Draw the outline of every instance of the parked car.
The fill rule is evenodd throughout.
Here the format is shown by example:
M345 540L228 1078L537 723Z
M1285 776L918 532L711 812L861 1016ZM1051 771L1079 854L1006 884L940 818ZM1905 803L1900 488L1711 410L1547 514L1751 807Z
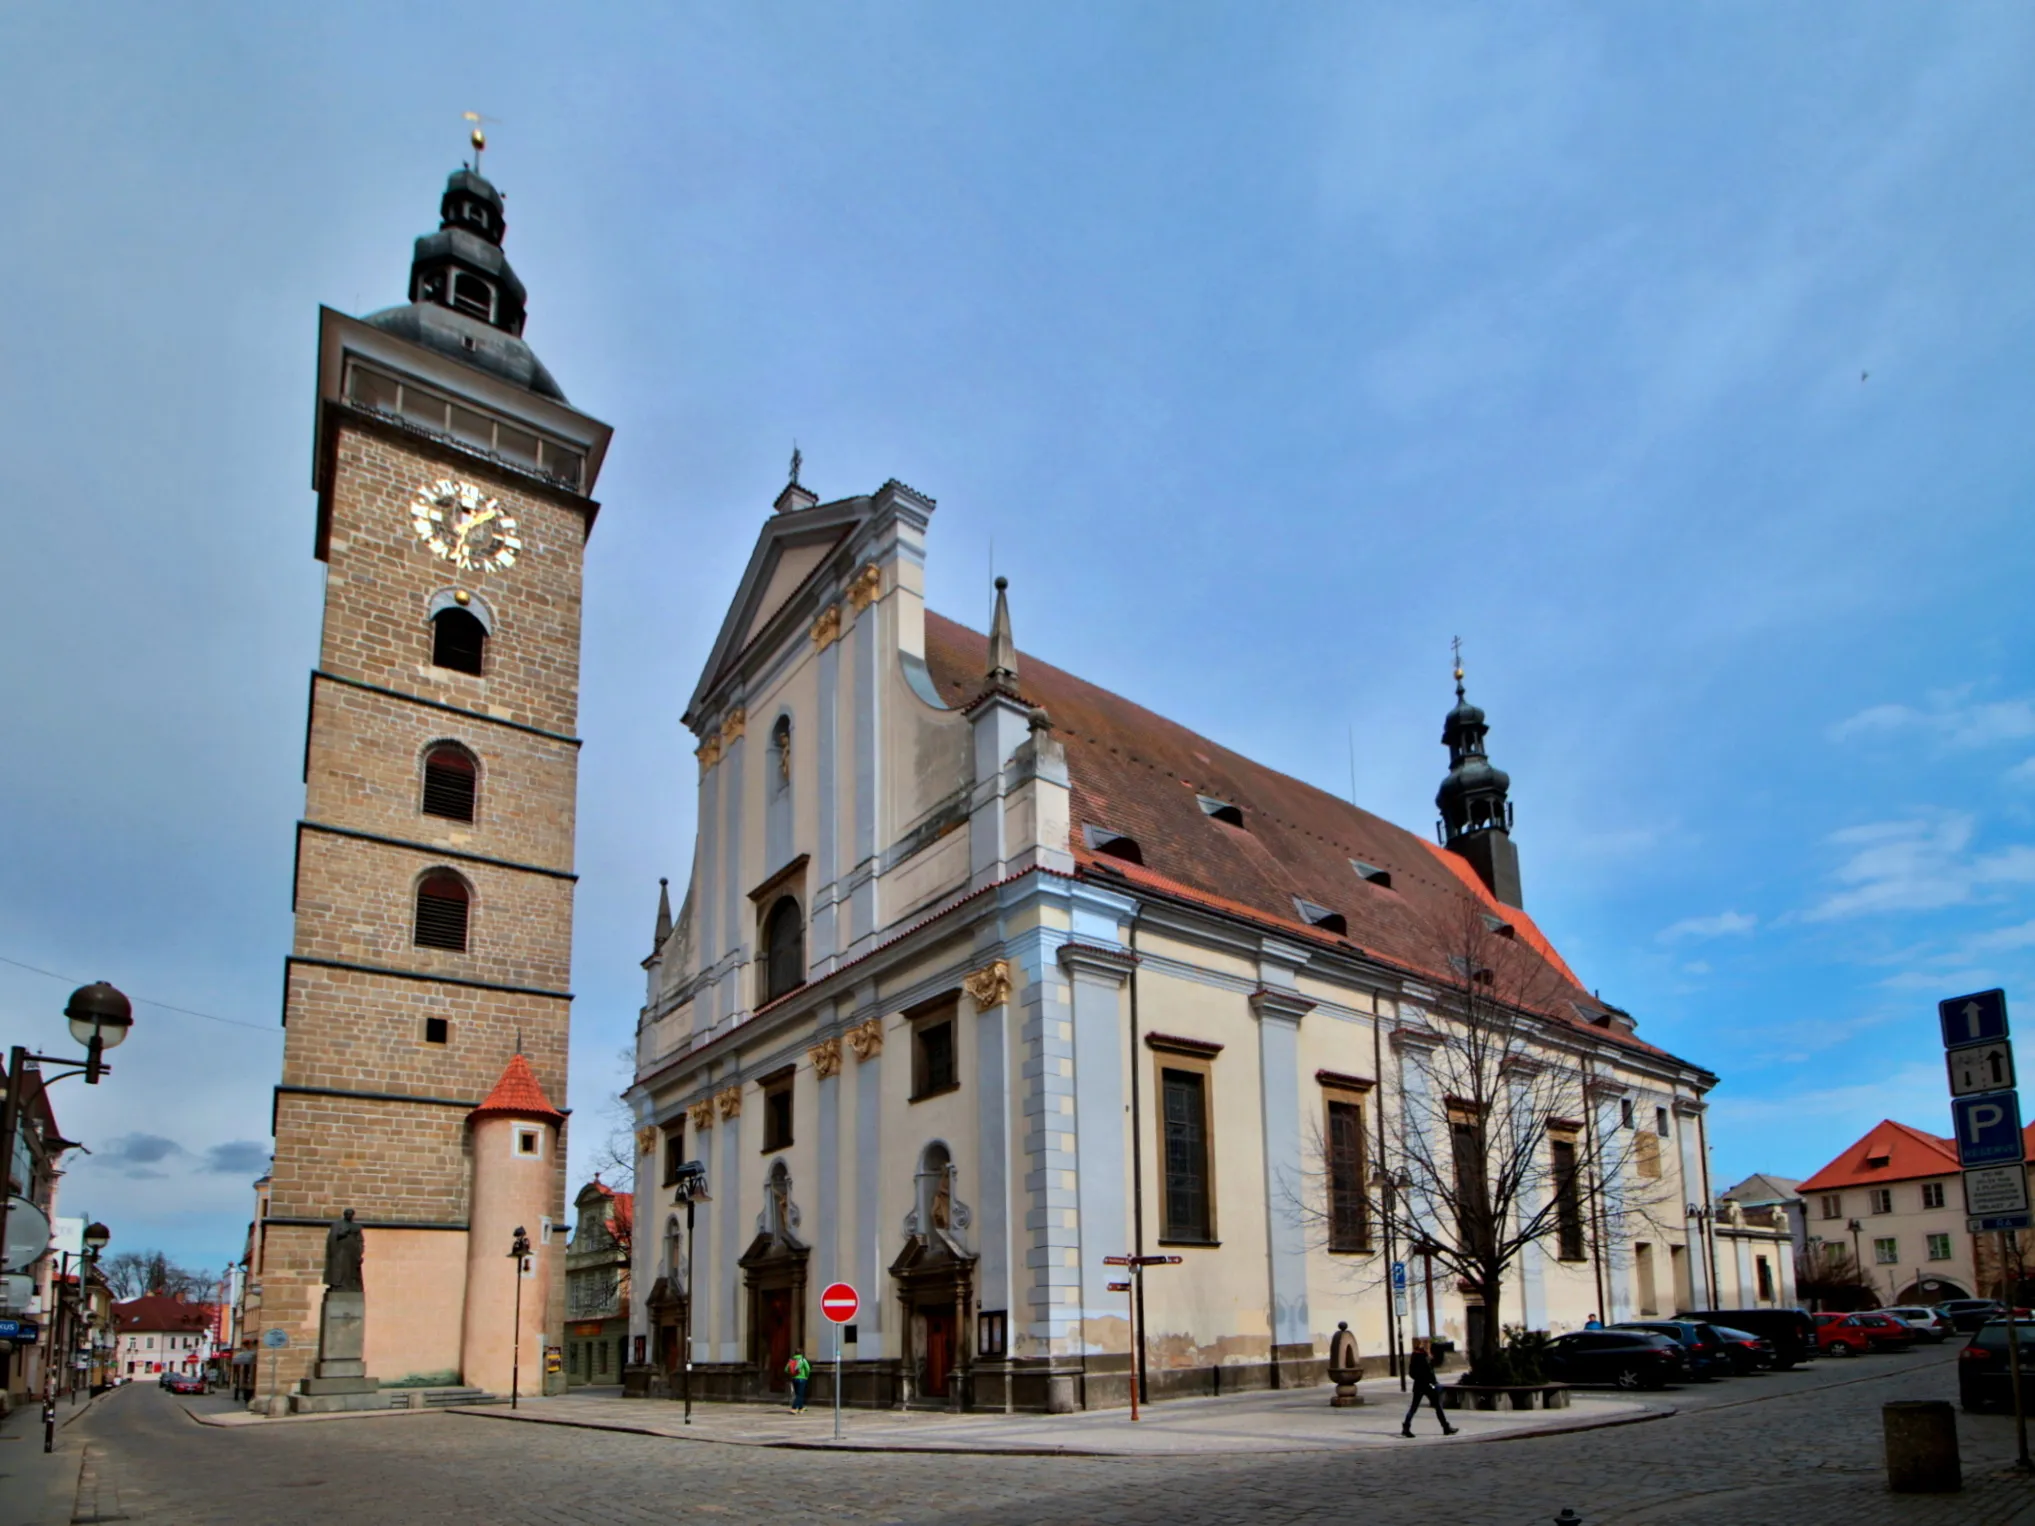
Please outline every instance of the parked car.
M1984 1322L1972 1335L1970 1342L1960 1351L1957 1365L1960 1401L1965 1410L1974 1412L1990 1408L2012 1408L2012 1386L2008 1346L2008 1324L2003 1318ZM2023 1362L2022 1380L2026 1396L2035 1372L2035 1319L2015 1319L2014 1324Z
M1750 1332L1719 1326L1713 1326L1736 1375L1742 1376L1753 1371L1770 1370L1774 1365L1775 1357L1772 1343Z
M1670 1338L1649 1332L1614 1329L1577 1331L1554 1338L1544 1355L1544 1369L1552 1380L1574 1384L1609 1384L1623 1389L1660 1388L1684 1375L1684 1354L1680 1343Z
M1665 1336L1678 1342L1684 1348L1685 1373L1692 1378L1707 1380L1732 1372L1730 1360L1714 1327L1706 1322L1675 1320L1618 1321L1611 1329L1643 1331Z
M1939 1312L1949 1318L1955 1330L1962 1333L1976 1331L1988 1321L2000 1315L2003 1307L1997 1300L1976 1298L1946 1300L1936 1306Z
M1829 1313L1816 1315L1819 1349L1827 1355L1840 1357L1880 1350L1907 1350L1915 1343L1915 1334L1901 1321L1877 1312L1847 1314Z
M1891 1307L1878 1311L1901 1321L1914 1331L1917 1339L1936 1344L1942 1343L1955 1330L1950 1319L1935 1308L1917 1305Z
M1767 1340L1773 1346L1775 1370L1784 1371L1816 1356L1819 1350L1817 1329L1809 1313L1797 1307L1691 1311L1677 1311L1676 1320L1693 1320L1750 1332Z
M209 1386L204 1375L195 1373L173 1373L168 1375L165 1386L171 1393L204 1395L209 1391Z

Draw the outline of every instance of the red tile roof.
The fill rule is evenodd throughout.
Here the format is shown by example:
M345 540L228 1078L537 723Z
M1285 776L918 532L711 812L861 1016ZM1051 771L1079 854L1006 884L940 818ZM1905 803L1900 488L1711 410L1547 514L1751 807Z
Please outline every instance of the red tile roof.
M194 1303L166 1294L148 1294L136 1299L113 1305L117 1328L124 1331L151 1332L192 1333L204 1331L212 1324L216 1314L215 1305Z
M1659 1055L1656 1047L1563 1010L1571 999L1593 1013L1601 1009L1528 915L1495 900L1466 861L1323 790L1279 773L1032 656L1022 655L1018 686L1029 701L1045 708L1066 751L1072 790L1072 853L1083 877L1118 880L1258 923L1296 940L1364 952L1418 977L1450 986L1459 978L1446 970L1447 928L1458 925L1466 907L1499 919L1546 963L1566 992L1549 1015L1607 1041ZM988 645L984 636L928 610L925 620L927 666L942 697L958 708L975 699L982 686ZM1143 865L1090 851L1082 829L1096 825L1136 840ZM1347 937L1308 923L1294 905L1295 897L1344 915ZM1232 827L1206 814L1197 795L1240 807L1246 826ZM1352 860L1389 872L1390 889L1366 881Z
M511 1057L501 1077L486 1099L469 1114L468 1122L491 1116L515 1116L550 1122L561 1122L565 1115L551 1105L525 1057L519 1051Z
M1930 1177L1958 1174L1961 1170L1954 1141L1892 1120L1883 1120L1828 1164L1799 1185L1797 1191L1802 1195ZM2035 1123L2024 1129L2024 1157L2035 1161Z

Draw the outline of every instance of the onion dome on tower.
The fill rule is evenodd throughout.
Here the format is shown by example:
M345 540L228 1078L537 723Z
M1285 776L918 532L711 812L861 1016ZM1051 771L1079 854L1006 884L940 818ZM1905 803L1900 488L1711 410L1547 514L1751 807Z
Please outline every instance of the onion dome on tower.
M1454 668L1456 705L1446 716L1441 740L1450 752L1450 770L1439 788L1435 801L1441 818L1437 835L1445 848L1466 860L1498 901L1516 907L1523 905L1517 854L1508 834L1513 824L1508 775L1489 761L1484 743L1488 731L1484 711L1466 700L1461 663Z
M383 330L435 350L546 397L564 401L564 393L521 337L526 319L526 292L501 249L506 227L503 195L473 167L463 166L449 177L441 202L441 228L415 240L408 304L372 314L364 321Z

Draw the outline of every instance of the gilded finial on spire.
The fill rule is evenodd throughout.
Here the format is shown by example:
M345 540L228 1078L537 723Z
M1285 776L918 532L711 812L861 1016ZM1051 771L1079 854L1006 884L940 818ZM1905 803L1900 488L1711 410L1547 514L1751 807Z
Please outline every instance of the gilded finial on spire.
M462 114L463 119L473 124L470 136L470 141L474 151L473 169L475 174L480 174L482 155L486 147L485 135L481 124L485 119L478 112L467 111Z
M1465 675L1461 657L1462 642L1460 636L1452 637L1451 645L1453 656L1453 675L1456 686L1456 692L1459 699L1464 697L1463 682Z

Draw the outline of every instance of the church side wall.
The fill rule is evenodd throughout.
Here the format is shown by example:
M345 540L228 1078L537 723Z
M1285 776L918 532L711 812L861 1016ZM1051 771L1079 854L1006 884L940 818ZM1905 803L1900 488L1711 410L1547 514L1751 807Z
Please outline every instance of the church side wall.
M469 1239L465 1231L372 1229L364 1233L362 1272L366 1301L365 1358L367 1371L385 1384L452 1385L461 1381L461 1339Z

